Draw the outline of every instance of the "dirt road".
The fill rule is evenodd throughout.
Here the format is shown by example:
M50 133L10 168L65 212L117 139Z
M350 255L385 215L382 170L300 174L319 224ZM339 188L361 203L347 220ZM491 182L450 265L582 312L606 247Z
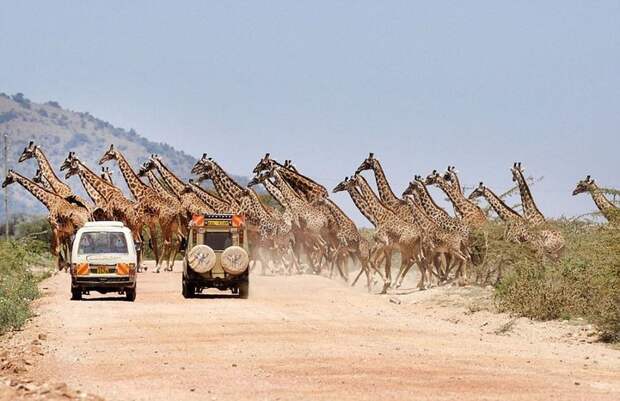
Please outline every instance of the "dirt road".
M41 358L36 362L35 375L37 379L63 381L76 388L113 400L375 400L477 400L620 399L620 352L600 344L588 344L587 328L560 323L531 323L525 319L511 320L508 316L479 311L461 301L479 290L441 289L396 296L367 295L362 289L350 289L345 284L317 276L253 277L251 298L243 300L223 296L186 300L180 294L180 273L150 273L140 274L137 302L116 301L113 297L92 296L86 301L69 301L69 276L60 273L44 283L45 298L39 301L38 316L30 326L46 334Z

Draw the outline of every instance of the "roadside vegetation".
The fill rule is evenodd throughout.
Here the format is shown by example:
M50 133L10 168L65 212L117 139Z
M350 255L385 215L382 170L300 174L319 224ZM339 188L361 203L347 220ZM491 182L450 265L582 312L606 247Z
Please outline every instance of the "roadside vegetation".
M528 246L509 243L502 239L503 224L491 222L480 232L476 233L476 246L479 263L473 269L473 279L479 285L493 285L496 289L495 299L499 310L540 320L583 318L597 326L605 341L620 341L620 229L607 225L599 225L575 221L559 220L548 223L562 231L566 240L565 251L558 261L552 261L535 254Z
M31 315L30 302L39 296L37 284L51 273L51 267L46 234L48 229L45 220L35 219L33 220L20 222L15 228L21 235L20 239L5 241L4 239L0 241L0 334L20 328ZM43 236L43 240L36 238Z

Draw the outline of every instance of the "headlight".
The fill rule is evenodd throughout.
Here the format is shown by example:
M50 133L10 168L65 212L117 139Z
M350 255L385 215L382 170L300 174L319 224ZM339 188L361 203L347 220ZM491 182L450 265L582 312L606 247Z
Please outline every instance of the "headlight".
M216 261L216 257L215 253L212 248L206 245L197 245L190 250L188 254L187 259L189 265L192 269L198 273L205 273L211 270L214 266Z
M237 275L243 273L247 269L249 262L249 257L247 252L242 248L238 246L232 246L223 251L221 258L221 264L223 269L228 273L233 275Z

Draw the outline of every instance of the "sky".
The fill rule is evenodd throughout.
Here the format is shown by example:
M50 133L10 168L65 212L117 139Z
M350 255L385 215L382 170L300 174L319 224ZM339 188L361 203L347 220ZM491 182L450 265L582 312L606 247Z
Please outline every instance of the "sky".
M620 2L616 1L293 1L164 1L1 1L0 6L0 93L22 92L34 102L55 100L68 109L83 111L156 141L166 142L197 157L206 152L233 174L248 175L265 151L280 160L292 159L301 171L331 188L353 172L370 151L380 160L398 196L415 174L423 175L455 164L464 185L471 186L481 181L499 193L512 185L510 167L514 161L522 161L528 175L545 178L532 189L541 210L549 216L574 216L594 209L588 196L571 197L575 183L589 173L602 185L620 187L618 160L620 145ZM357 222L365 222L345 193L332 196Z

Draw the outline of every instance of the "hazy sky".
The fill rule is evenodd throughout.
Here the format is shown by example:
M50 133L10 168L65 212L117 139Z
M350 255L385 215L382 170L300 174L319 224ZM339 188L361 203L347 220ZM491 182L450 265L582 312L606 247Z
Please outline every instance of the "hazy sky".
M56 100L69 109L85 111L124 128L133 128L148 138L169 143L196 156L206 152L235 174L249 174L261 155L268 150L278 159L293 158L299 169L331 188L345 176L351 174L370 150L381 160L398 195L414 174L425 174L453 163L460 170L462 183L472 185L481 180L499 192L512 184L509 169L513 161L522 161L528 174L546 177L533 191L543 212L552 215L572 215L593 209L589 196L570 197L577 180L590 173L605 185L620 187L620 1L455 1L451 2L377 1L286 1L212 2L96 1L3 1L0 8L0 92L22 92L33 101ZM335 197L359 221L363 221L346 194Z

